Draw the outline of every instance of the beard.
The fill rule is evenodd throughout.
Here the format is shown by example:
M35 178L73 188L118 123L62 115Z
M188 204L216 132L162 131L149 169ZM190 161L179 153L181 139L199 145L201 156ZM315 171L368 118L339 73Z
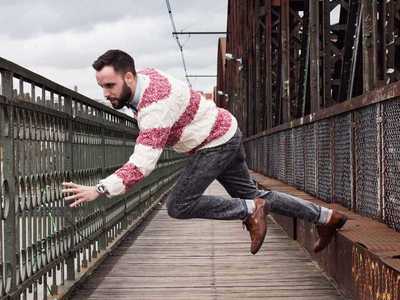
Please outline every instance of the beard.
M124 107L124 106L128 106L129 103L132 97L132 92L131 90L125 82L123 84L121 95L118 97L107 97L107 100L110 101L110 102L114 109L120 109Z

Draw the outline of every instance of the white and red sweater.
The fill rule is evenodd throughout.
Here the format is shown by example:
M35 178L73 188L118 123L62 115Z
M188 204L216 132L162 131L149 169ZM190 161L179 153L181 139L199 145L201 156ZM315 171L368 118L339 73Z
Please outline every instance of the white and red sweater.
M233 137L237 129L237 121L228 111L217 107L213 101L207 100L198 92L192 91L185 83L155 69L146 69L137 73L142 85L140 94L135 96L139 99L136 107L137 111L136 118L140 129L133 153L125 164L111 175L100 181L106 188L110 197L123 194L136 183L151 173L165 147L171 147L178 152L191 154L201 149L222 145Z

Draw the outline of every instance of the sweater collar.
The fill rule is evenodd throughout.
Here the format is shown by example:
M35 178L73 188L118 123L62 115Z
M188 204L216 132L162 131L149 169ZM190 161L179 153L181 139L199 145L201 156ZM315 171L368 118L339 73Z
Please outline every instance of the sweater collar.
M136 86L134 96L131 102L129 103L129 107L133 109L136 113L137 111L137 107L140 100L141 94L142 94L143 80L142 76L139 74L137 74L136 77Z

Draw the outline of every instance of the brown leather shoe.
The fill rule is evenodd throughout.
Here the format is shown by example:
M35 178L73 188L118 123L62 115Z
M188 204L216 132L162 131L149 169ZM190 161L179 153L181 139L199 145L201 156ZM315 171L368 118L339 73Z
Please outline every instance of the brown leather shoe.
M337 211L333 211L332 215L328 223L323 225L317 225L317 230L319 237L314 246L314 251L315 253L319 252L325 248L330 242L338 229L342 228L344 224L345 224L347 220L347 216Z
M265 200L260 198L255 198L255 209L253 213L246 218L243 222L250 234L251 240L251 246L250 251L253 255L257 253L264 241L267 229L267 225L266 218L268 211Z

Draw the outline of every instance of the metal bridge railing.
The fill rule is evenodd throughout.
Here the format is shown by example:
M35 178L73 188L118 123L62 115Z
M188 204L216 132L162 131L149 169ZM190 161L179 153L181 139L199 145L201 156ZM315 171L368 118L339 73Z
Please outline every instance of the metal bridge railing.
M61 192L61 182L69 180L83 184L93 185L126 162L133 150L138 131L134 120L26 69L0 58L0 202L0 298L27 299L47 299L48 295L56 295L65 286L76 280L89 263L101 257L109 244L118 239L120 233L142 216L145 211L161 198L172 185L184 162L183 158L169 150L164 151L156 170L126 195L111 199L101 199L74 209L65 204Z
M327 202L336 202L362 215L370 217L385 223L400 232L400 86L397 82L301 119L285 124L249 138L245 142L249 165L251 169L269 176L274 177L318 197Z

